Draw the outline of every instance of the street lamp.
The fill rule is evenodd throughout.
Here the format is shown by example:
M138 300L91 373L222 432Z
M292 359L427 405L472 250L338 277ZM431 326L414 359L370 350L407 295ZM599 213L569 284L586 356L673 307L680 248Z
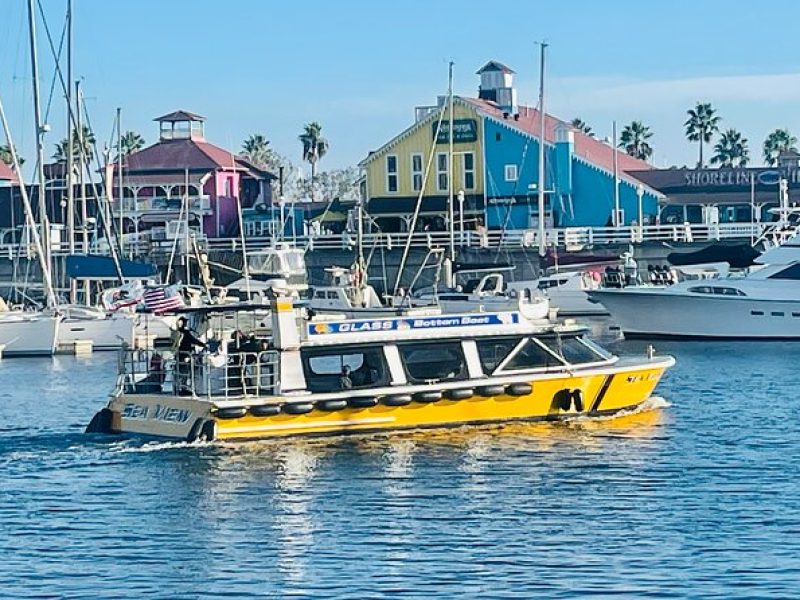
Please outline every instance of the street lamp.
M464 239L464 208L465 194L463 190L459 190L457 194L457 198L459 203L459 224L460 232L461 244L463 247Z

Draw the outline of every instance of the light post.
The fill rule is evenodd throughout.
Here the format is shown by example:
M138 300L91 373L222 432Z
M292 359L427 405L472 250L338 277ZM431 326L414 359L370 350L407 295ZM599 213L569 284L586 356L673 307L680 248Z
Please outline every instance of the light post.
M459 190L457 194L457 198L459 203L459 218L460 240L462 247L464 243L464 208L465 194L463 190Z
M643 224L643 202L644 188L642 184L638 184L636 190L638 202L638 212L639 234L639 243L643 242L644 225Z

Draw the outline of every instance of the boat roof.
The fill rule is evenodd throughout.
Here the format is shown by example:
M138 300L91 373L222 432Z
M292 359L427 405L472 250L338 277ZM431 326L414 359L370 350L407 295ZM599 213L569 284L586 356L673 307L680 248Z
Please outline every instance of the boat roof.
M534 323L526 319L518 312L499 312L495 313L477 313L407 316L403 317L310 321L305 324L304 339L304 346L338 345L354 343L426 340L449 338L461 339L487 336L544 334L553 332L564 333L573 333L584 332L587 328L570 324L556 325L549 323Z

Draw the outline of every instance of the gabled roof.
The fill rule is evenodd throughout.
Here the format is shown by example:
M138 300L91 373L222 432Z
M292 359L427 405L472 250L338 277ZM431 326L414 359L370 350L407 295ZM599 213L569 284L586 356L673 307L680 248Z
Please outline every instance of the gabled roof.
M483 72L498 71L505 73L513 74L516 72L511 69L498 61L490 61L475 73L479 75L483 73Z
M189 139L161 141L132 154L125 161L124 170L125 176L134 179L139 175L155 176L160 172L182 172L187 169L195 173L222 170L234 170L245 173L257 179L275 179L274 175L237 155L207 142Z
M12 168L2 161L0 161L0 181L19 182L16 173L12 169Z
M618 149L613 148L607 144L574 128L571 124L546 113L545 118L545 133L544 138L546 143L554 144L556 140L556 130L560 127L566 127L572 129L574 134L574 154L589 163L609 172L613 172L614 155L616 152L619 177L635 183L643 183L632 175L626 177L626 172L646 170L653 168L647 162L637 159ZM532 107L518 106L519 119L509 116L494 102L482 99L464 98L465 101L495 120L501 122L510 128L520 130L525 133L538 138L540 134L540 114L538 110Z
M178 110L154 119L157 122L166 122L189 121L205 121L206 117L197 114L182 110Z

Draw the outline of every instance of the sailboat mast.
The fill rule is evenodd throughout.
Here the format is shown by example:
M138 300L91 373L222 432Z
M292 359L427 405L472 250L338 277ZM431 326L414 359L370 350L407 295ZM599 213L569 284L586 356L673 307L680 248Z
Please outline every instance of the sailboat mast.
M57 302L53 287L50 269L50 264L47 260L35 221L26 186L22 177L22 172L3 106L2 98L0 98L0 120L10 150L14 170L20 182L20 192L26 219L26 225L30 228L40 265L48 306L55 307Z
M545 224L545 117L544 94L545 58L546 43L540 43L540 78L539 101L540 120L539 151L538 178L538 226L539 248L539 255L543 257L546 253Z
M454 131L453 88L453 73L454 61L449 61L448 88L448 114L449 118L448 137L448 213L449 235L449 256L451 263L451 269L455 264L455 235L454 212L454 173L453 169ZM448 286L454 286L453 276L448 282Z
M617 140L617 126L615 119L612 124L613 148L613 160L614 182L614 215L611 223L616 227L619 227L623 224L619 222L620 206L620 199L619 194L620 190L619 185L618 163Z
M42 241L45 260L49 266L51 262L49 239L49 227L46 204L44 165L43 138L45 131L41 113L36 32L35 24L36 16L34 5L34 0L28 0L28 13L33 91L37 152L38 207Z
M66 170L67 204L67 225L68 248L70 254L75 254L75 246L74 197L74 186L73 182L74 166L73 148L74 144L73 136L74 128L72 120L72 107L73 103L72 92L73 62L72 46L73 22L72 0L67 0L67 33L66 50L67 72L66 98L67 106L67 132L66 136L67 142ZM71 302L75 302L75 298L71 296Z

